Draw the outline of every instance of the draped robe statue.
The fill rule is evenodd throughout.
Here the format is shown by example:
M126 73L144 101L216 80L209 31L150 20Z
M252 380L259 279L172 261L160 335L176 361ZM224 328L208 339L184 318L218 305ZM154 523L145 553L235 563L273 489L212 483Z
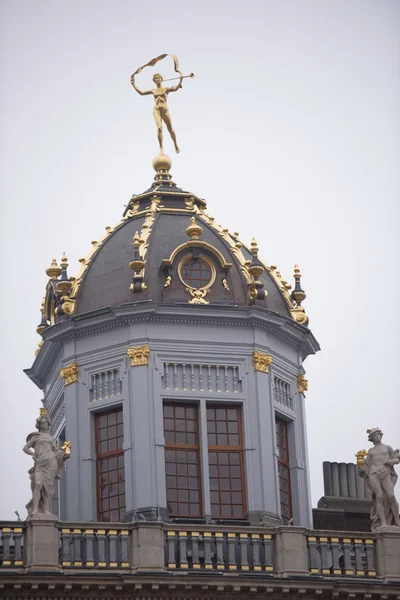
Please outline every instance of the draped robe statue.
M54 481L60 477L64 460L70 457L70 443L66 442L63 447L59 447L48 431L50 423L46 415L42 415L36 421L37 432L33 432L28 435L26 441L23 451L27 454L33 457L34 465L29 471L31 482L32 497L26 506L28 512L28 516L43 515L51 515L50 504L54 491Z

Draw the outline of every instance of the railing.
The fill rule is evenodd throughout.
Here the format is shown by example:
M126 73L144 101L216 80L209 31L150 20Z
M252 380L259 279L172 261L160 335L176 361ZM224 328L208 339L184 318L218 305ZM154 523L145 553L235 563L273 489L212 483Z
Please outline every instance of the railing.
M120 569L130 568L129 557L129 549L130 531L127 529L117 529L114 524L107 524L102 523L97 527L93 527L93 523L90 528L61 528L61 540L59 558L60 565L64 568L92 568L101 569L105 568Z
M372 537L364 538L343 536L339 537L334 536L330 537L324 536L308 536L307 541L310 571L310 574L372 577L376 577L375 556L375 542Z
M205 530L201 531L183 530L179 528L166 530L166 561L165 565L168 569L234 571L273 572L273 533L250 532L226 530L215 531Z
M297 575L313 578L363 578L386 577L400 580L400 533L392 530L366 536L332 531L312 531L297 527L268 528L249 526L240 526L167 524L159 522L119 523L64 523L39 519L31 522L0 522L0 571L4 571L46 566L50 570L135 571L145 570L179 572L226 572L281 577Z
M24 523L15 524L15 523L2 522L0 525L0 566L4 568L17 567L23 566L23 553L24 533L25 527Z

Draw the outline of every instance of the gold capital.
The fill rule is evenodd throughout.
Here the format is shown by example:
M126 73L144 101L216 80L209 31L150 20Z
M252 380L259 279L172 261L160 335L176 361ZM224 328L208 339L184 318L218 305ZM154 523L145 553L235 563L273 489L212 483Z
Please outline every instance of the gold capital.
M148 365L148 360L150 352L150 349L148 345L138 347L132 347L127 349L127 354L130 359L132 367L137 366L144 365Z
M254 351L252 355L253 357L254 370L266 373L270 372L269 371L269 366L271 365L272 361L272 356L268 354L264 354L257 351Z
M299 374L297 378L297 382L298 390L299 393L303 393L307 391L308 389L308 380L306 379L305 378L304 374Z
M61 369L60 374L64 381L65 386L69 385L78 381L78 364L75 362Z

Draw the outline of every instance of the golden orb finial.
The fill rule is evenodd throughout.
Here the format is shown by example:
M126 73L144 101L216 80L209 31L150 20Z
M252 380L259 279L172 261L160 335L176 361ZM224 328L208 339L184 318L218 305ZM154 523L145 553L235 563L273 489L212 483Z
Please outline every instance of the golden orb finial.
M154 169L157 173L164 172L169 172L171 168L172 164L171 160L167 155L163 154L158 154L153 160L152 164Z
M196 224L196 222L195 217L191 217L190 221L190 225L187 227L185 231L188 236L189 237L194 240L199 239L203 231L202 227Z
M68 259L65 252L63 252L61 260L61 264L63 265L64 264L67 268L68 266Z

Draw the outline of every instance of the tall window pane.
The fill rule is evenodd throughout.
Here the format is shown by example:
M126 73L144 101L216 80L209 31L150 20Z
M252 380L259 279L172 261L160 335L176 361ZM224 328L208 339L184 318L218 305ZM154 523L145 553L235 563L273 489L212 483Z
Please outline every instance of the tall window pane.
M280 498L281 516L284 524L287 524L292 517L291 488L290 483L289 454L288 441L287 423L276 416L276 444L278 456L278 472L279 484Z
M233 406L219 406L207 405L207 429L210 485L211 507L211 514L213 518L228 519L245 518L246 514L245 503L245 493L243 459L242 433L241 422L241 411L239 407Z
M171 516L190 517L202 517L201 484L199 453L198 412L196 406L171 403L165 403L163 408L164 412L165 457L166 479L167 510Z
M97 492L98 521L122 521L125 514L125 487L123 441L123 413L121 408L95 415L96 446Z

